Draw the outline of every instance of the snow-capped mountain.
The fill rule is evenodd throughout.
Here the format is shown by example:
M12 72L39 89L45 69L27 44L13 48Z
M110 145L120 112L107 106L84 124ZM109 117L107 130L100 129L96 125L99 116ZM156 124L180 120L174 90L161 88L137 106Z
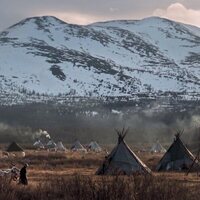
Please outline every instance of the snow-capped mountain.
M48 16L38 17L28 18L12 26L0 33L0 96L10 95L18 97L27 93L56 95L60 94L80 96L130 96L137 94L154 94L172 92L183 94L186 97L195 97L200 91L200 28L195 27L156 17L147 18L142 20L128 20L101 22L84 26L68 24L54 17Z

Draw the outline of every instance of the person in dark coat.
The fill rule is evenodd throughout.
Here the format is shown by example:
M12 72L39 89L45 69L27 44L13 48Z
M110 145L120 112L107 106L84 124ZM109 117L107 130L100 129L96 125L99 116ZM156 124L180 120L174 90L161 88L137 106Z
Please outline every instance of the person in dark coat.
M27 170L26 170L28 166L28 164L26 164L21 168L20 173L19 184L28 185L28 184L27 175L26 177Z

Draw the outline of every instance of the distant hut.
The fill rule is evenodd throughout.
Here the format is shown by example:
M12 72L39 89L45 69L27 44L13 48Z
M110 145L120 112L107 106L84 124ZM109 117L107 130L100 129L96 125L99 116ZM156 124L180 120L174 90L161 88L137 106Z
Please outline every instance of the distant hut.
M32 145L36 148L39 149L44 149L44 147L43 143L39 140L37 141Z
M15 142L12 142L8 147L6 151L9 153L11 153L15 156L20 156L24 157L25 155L25 153L22 147Z
M180 133L177 133L175 136L174 142L172 144L159 162L156 168L157 171L175 171L188 170L191 165L195 159L193 155L187 148L183 143L180 138ZM200 167L198 163L194 164L199 168Z
M87 151L80 142L81 141L76 140L72 146L71 145L71 150L74 151L79 151L86 152Z
M52 140L48 140L50 141L46 144L46 148L51 151L55 151L57 147L56 143Z
M130 175L136 173L145 174L149 174L152 172L151 171L136 155L129 147L126 143L125 144L124 138L127 132L127 129L126 132L123 128L122 132L117 131L118 135L118 143L111 152L105 159L102 165L97 171L96 174L99 175L120 175L118 174Z
M56 146L58 152L59 151L67 151L67 149L66 149L61 141L59 141Z
M156 143L154 143L150 151L153 153L165 153L166 151L166 149L162 146L158 140L157 139Z
M91 141L87 147L89 150L96 152L101 152L102 150L102 149L96 141Z

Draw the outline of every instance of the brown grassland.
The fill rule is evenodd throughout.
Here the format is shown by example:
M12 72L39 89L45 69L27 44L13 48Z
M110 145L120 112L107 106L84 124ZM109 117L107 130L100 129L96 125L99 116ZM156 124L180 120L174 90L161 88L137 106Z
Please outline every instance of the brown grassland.
M0 162L0 169L5 169L9 167L13 164L20 168L25 162L29 163L28 172L28 186L19 185L15 182L10 183L4 178L0 177L0 199L3 200L91 200L102 200L153 200L195 200L200 199L200 179L195 172L191 173L187 176L182 172L173 172L161 173L155 172L155 167L162 156L161 154L141 153L137 154L153 172L153 175L143 176L139 175L131 176L95 176L94 174L104 159L105 153L98 153L90 152L85 154L76 152L68 152L64 153L60 152L53 152L41 151L27 150L25 158L5 158L1 157Z

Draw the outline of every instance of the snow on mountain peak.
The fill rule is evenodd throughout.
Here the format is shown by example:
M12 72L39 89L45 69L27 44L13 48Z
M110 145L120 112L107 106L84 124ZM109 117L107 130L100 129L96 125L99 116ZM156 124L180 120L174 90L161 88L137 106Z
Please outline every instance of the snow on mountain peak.
M129 96L137 94L155 94L169 92L175 92L193 95L199 92L200 88L200 70L199 66L200 62L200 30L199 28L156 17L153 17L140 20L125 20L102 22L92 24L84 26L68 24L52 16L43 16L39 17L28 18L10 27L0 34L0 94L4 92L11 93L22 94L22 91L57 95L60 93L69 95L90 96Z

